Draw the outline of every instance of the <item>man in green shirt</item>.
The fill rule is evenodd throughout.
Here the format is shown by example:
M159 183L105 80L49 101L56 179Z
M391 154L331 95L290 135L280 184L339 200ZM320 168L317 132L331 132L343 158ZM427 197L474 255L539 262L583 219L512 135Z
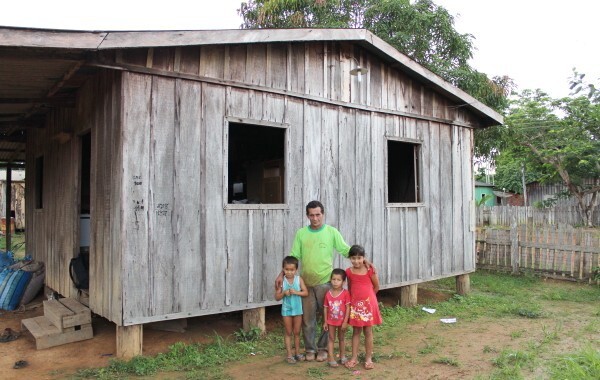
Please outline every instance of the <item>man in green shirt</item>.
M330 276L333 269L333 261L335 256L334 249L347 259L349 247L337 229L323 223L324 215L324 207L320 201L310 201L306 207L306 215L310 222L310 226L305 226L297 231L290 254L301 261L302 267L301 275L309 292L308 296L302 298L303 310L303 334L307 361L315 360L316 356L317 361L325 361L327 357L327 349L328 335L327 331L322 331L317 343L315 343L318 315L322 315L325 295L330 288ZM276 280L276 288L281 287L282 281L281 273Z

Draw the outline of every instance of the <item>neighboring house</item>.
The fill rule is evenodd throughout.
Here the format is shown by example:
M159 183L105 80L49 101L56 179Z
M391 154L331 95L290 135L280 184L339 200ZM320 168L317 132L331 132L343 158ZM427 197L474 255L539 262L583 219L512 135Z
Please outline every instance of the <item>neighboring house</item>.
M527 184L527 191L528 205L532 206L540 203L544 201L553 200L554 206L578 206L577 200L571 196L560 196L557 198L558 195L567 191L567 187L563 182L551 183L546 183L532 182ZM591 185L595 184L593 179L589 179L585 181L585 183ZM595 201L600 202L600 197ZM591 195L587 196L591 198Z
M496 204L502 206L524 206L524 200L523 195L516 193L509 192L505 191L497 191L492 191L496 197Z
M483 205L488 206L496 206L496 197L493 190L494 186L495 185L484 182L479 181L475 181L475 201L479 203L481 199L489 195L492 196L485 201Z
M304 207L309 200L320 199L326 206L326 222L339 228L347 242L365 245L370 260L377 265L382 288L405 287L453 275L462 280L476 269L471 207L473 198L472 147L474 129L502 123L502 116L417 64L368 31L315 29L129 32L88 32L0 28L0 53L6 62L0 71L0 100L6 96L6 126L18 137L26 129L27 209L27 249L36 259L46 262L46 285L67 297L78 294L67 273L70 259L89 243L90 267L89 307L117 325L117 356L141 354L142 327L145 323L241 310L251 311L274 305L273 282L297 229L306 224ZM81 219L90 220L90 238L83 238ZM337 258L336 265L346 267L348 263Z

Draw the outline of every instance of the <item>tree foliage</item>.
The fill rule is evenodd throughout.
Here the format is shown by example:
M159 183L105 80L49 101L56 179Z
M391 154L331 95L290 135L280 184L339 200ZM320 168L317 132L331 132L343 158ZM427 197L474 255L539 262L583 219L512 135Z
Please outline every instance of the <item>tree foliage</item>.
M490 79L484 74L472 68L468 63L473 51L473 35L458 33L454 28L454 18L445 8L438 6L431 0L417 0L412 2L408 0L250 0L241 4L239 13L244 19L242 28L366 28L414 60L497 111L503 111L507 105L507 95L514 85L509 77L498 77ZM489 154L490 146L483 143L479 149L479 140L476 136L476 154Z
M562 180L570 192L577 200L580 212L586 225L591 226L592 216L600 186L600 104L591 97L584 97L553 99L540 90L534 91L526 90L515 101L505 119L505 126L502 131L503 137L498 147L500 153L497 163L498 170L497 183L503 181L508 187L510 174L503 175L503 171L514 173L516 162L526 162L529 170L536 175L541 182Z

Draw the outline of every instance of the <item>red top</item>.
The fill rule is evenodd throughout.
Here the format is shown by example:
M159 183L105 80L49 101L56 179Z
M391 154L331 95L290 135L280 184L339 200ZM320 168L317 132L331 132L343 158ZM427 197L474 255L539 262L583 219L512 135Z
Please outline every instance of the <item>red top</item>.
M331 289L326 293L324 301L324 307L327 308L327 324L334 326L341 326L344 321L346 313L346 307L351 301L350 293L346 289L342 289L342 290L337 296L333 296Z

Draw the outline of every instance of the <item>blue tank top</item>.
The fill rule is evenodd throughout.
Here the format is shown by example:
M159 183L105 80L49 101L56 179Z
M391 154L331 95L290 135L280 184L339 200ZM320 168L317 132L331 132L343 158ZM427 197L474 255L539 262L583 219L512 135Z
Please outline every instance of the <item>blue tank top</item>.
M302 297L293 293L292 295L288 296L284 296L282 300L282 316L297 316L303 314L302 305ZM296 275L294 279L292 284L289 284L287 279L284 276L283 281L283 290L284 294L288 289L293 289L297 291L301 291L300 282L300 276Z

